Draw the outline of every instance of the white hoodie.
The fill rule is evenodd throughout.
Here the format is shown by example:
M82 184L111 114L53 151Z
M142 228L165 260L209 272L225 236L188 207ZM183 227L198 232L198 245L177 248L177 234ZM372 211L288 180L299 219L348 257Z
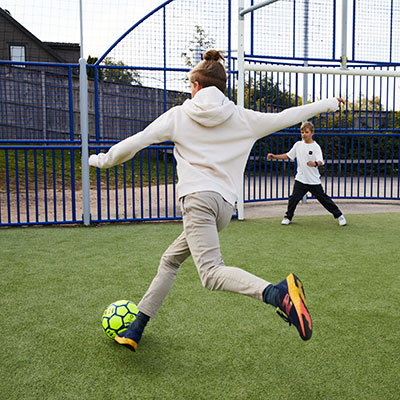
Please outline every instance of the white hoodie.
M174 153L177 163L178 184L177 189L179 198L198 191L214 191L219 193L229 202L234 205L237 200L244 170L249 154L255 142L260 138L310 118L315 115L325 112L332 112L338 109L338 100L333 98L298 107L289 108L279 113L263 113L250 110L237 106L215 87L207 87L198 91L193 99L184 101L183 105L174 107L156 119L142 131L114 145L108 152L90 156L89 165L101 168L108 168L129 160L140 150L152 144L170 141L175 142Z

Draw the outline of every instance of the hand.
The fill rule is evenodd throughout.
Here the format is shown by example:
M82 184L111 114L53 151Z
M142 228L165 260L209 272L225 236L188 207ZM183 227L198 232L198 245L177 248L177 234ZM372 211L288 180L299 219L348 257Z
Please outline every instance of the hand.
M311 167L315 167L315 162L313 161L308 161L307 164L307 166Z
M97 155L93 154L91 155L90 156L88 162L90 167L97 167Z
M275 155L272 153L268 153L267 155L267 159L274 159Z
M341 105L345 105L345 101L341 98L337 98L338 104L339 102L339 108Z

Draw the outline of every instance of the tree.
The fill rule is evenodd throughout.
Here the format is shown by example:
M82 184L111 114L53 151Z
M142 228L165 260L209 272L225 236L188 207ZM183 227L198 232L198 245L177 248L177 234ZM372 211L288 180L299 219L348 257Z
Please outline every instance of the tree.
M142 86L140 78L139 72L132 69L124 68L98 68L98 76L100 80L107 82L111 82L131 85ZM121 61L115 62L109 57L103 59L104 65L112 67L114 66L119 67L125 67L126 65ZM92 57L89 55L87 62L89 64L95 64L99 57ZM88 77L94 78L94 69L89 67L88 72Z
M369 98L368 101L363 93L360 98L359 96L356 101L354 103L350 102L348 104L348 108L349 110L360 111L384 111L384 108L378 95L373 98Z
M289 93L279 82L274 82L271 78L264 76L260 82L255 83L253 78L245 82L245 107L257 110L270 112L274 110L280 111L286 108L302 104L301 98L293 93Z
M214 48L215 44L215 39L211 38L200 25L195 25L195 31L193 39L188 43L188 52L182 52L181 55L184 59L185 66L190 67L188 68L193 69L202 58L203 54L209 49ZM188 93L183 91L176 97L174 105L182 104L188 97ZM189 82L189 76L187 74L183 80L187 85Z
M200 25L195 25L195 32L194 37L189 43L188 52L182 52L181 55L185 60L185 65L192 69L202 58L203 53L209 49L214 48L215 44L215 39L209 37L209 36Z

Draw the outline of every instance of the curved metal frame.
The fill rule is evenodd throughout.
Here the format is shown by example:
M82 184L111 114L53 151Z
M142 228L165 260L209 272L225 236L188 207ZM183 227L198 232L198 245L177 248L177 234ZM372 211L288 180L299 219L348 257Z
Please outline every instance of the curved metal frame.
M94 65L99 65L110 52L131 32L138 26L147 19L158 11L163 8L170 3L174 1L175 0L168 0L164 2L164 3L157 7L141 19L130 28L112 44L108 50L100 57Z

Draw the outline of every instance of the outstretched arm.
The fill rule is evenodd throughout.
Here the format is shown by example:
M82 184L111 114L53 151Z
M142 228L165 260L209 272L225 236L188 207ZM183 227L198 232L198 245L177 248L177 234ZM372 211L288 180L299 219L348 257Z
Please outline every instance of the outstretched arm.
M272 153L268 153L267 155L267 159L273 159L288 160L289 158L286 153L276 155Z
M89 158L89 165L94 167L103 168L109 168L116 165L120 164L132 158L139 151L144 148L153 143L153 141L143 140L143 130L142 132L127 138L123 140L111 147L107 153L92 154Z
M136 153L152 144L171 140L172 124L172 118L169 117L173 108L159 117L149 125L142 131L123 140L111 147L107 153L92 154L89 158L89 165L93 167L104 168L109 168L122 163L134 157Z
M329 99L323 100L297 107L292 107L285 110L279 113L271 114L270 125L270 129L275 132L311 118L322 113L328 112L332 112L336 111L339 107L341 103L337 98L333 98Z
M339 98L330 98L305 105L296 107L292 107L278 113L264 113L247 110L248 116L256 138L259 138L281 130L311 118L319 114L327 112L335 112L344 102L344 100Z

